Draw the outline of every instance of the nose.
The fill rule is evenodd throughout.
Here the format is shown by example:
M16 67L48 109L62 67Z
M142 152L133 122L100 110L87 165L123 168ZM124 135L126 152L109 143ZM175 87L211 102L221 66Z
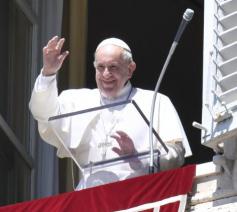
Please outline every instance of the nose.
M111 72L110 72L108 67L105 67L105 68L103 72L103 77L110 77L111 76Z

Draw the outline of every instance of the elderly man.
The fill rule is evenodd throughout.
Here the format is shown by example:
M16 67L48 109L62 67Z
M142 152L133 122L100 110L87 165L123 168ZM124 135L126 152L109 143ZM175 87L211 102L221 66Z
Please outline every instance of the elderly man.
M139 106L146 117L149 117L152 99L153 95L153 91L146 90L134 87L130 81L136 68L136 64L133 60L131 50L125 42L117 38L109 38L102 41L96 49L94 63L97 88L91 89L86 88L66 90L59 95L58 93L56 75L61 67L63 62L69 53L68 51L62 52L61 51L65 39L54 36L43 49L43 67L40 74L36 80L29 106L34 117L38 122L39 132L43 140L57 148L57 155L60 157L72 157L78 166L81 172L79 185L76 189L82 189L146 174L148 171L149 164L148 157L144 156L140 157L138 153L146 151L149 151L149 130L147 125L136 110L132 104L123 104L75 116L68 117L52 121L48 120L50 117L72 112L109 104L116 103L128 100L134 100ZM161 170L165 170L175 168L183 165L185 154L187 156L191 154L187 139L178 115L174 107L168 97L162 94L158 94L154 117L154 127L162 139L166 144L169 150L168 154L161 154L159 164ZM122 156L132 156L120 161L112 162L112 159L121 157ZM161 145L155 138L154 143L154 148L161 150ZM99 162L104 162L99 165L93 165Z

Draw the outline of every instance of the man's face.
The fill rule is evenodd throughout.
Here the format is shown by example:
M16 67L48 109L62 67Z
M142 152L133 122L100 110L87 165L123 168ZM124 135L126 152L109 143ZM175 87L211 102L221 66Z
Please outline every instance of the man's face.
M105 45L107 46L100 47L97 51L95 55L96 80L97 86L101 92L103 96L104 96L111 99L116 98L126 82L132 77L133 72L135 69L135 64L126 62L128 61L123 60L122 55L123 49L119 47L112 45Z

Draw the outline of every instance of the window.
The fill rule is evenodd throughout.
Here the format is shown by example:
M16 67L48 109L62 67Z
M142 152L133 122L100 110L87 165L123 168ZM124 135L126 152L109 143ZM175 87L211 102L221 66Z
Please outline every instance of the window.
M32 59L35 53L33 40L35 39L36 17L35 13L32 8L34 1L23 1L25 0L10 1L6 0L1 2L1 14L4 21L3 25L5 29L1 40L3 48L1 54L4 56L0 59L3 67L1 69L3 73L1 80L2 89L0 95L2 100L0 104L0 174L1 185L0 194L0 204L4 205L25 200L30 199L33 189L33 167L34 145L31 141L31 129L30 116L28 108L28 104L31 90Z

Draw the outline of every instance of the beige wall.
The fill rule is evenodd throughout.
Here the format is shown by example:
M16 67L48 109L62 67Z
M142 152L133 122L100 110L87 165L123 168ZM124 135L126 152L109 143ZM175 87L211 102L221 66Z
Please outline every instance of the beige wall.
M83 87L85 84L86 58L87 31L87 0L69 0L64 2L63 32L62 33L67 39L65 44L65 48L69 50L70 54L66 61L60 76L60 83L65 89L70 88L76 88ZM73 190L73 179L72 174L75 175L75 187L78 182L77 172L75 171L72 173L72 163L71 159L60 159L60 170L59 174L60 192L65 192Z

